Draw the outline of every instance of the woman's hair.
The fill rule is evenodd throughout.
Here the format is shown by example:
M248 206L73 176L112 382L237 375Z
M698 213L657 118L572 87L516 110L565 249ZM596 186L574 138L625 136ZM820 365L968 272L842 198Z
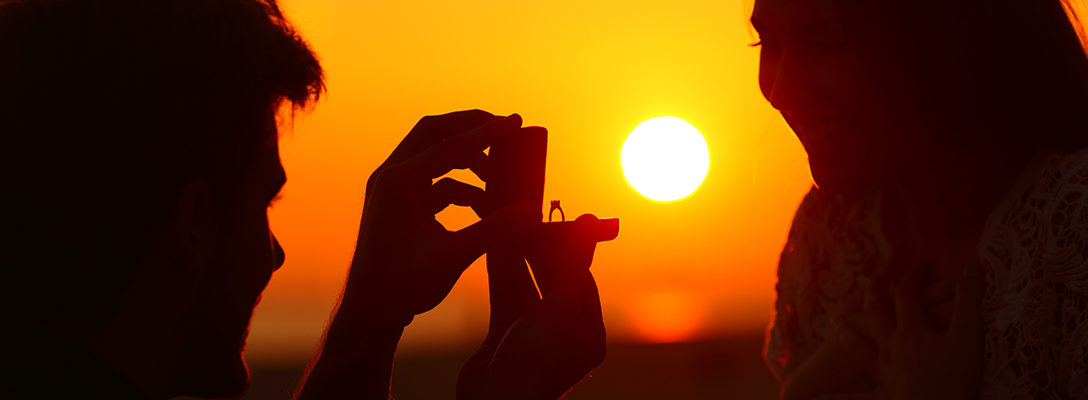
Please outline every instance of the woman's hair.
M1007 0L998 4L1009 3L1002 13L1008 20L999 20L995 30L1008 26L1007 30L996 35L988 48L994 54L992 71L988 74L992 81L1007 83L996 87L985 96L1006 99L1007 103L999 103L993 115L1019 115L1008 121L1010 128L1023 131L1014 134L1020 139L1013 143L1033 142L1044 150L1054 152L1068 152L1088 146L1088 136L1084 116L1088 115L1088 57L1085 53L1083 27L1073 8L1066 1L1050 0Z
M0 126L6 150L0 165L4 185L2 226L10 238L4 242L4 304L40 315L97 318L101 300L126 289L128 274L172 209L179 190L191 178L237 179L250 167L261 145L269 140L268 120L285 102L299 108L317 99L324 88L322 69L305 42L293 30L272 0L0 0Z
M919 0L900 2L891 1L851 2L842 9L855 14L871 35L866 38L877 50L879 62L886 63L889 78L909 82L918 118L932 118L937 124L968 120L977 125L963 127L965 132L976 132L987 136L961 135L955 145L968 146L981 140L1002 142L1009 146L1034 146L1043 151L1066 152L1088 145L1082 118L1088 110L1088 58L1085 53L1083 30L1072 3L1056 0Z
M1088 32L1086 32L1084 23L1081 17L1084 13L1086 4L1083 0L1076 1L1072 0L1061 0L1062 6L1066 13L1069 20L1081 43L1082 48L1088 53Z

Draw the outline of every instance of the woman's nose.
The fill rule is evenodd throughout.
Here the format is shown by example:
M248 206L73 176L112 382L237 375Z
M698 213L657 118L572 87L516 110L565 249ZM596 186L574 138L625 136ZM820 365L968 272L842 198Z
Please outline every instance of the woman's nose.
M801 107L812 100L813 96L809 73L804 65L800 65L799 60L791 54L782 54L767 73L771 76L764 77L763 93L772 106L779 110L790 110Z

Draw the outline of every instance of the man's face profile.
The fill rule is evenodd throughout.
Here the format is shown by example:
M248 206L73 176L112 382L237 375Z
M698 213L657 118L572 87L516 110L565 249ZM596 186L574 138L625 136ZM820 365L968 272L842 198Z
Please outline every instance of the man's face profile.
M74 380L86 375L90 387L62 386L39 387L36 396L68 397L70 391L126 391L157 398L191 395L223 398L241 394L249 375L241 356L251 313L272 272L283 263L282 252L268 228L267 208L286 180L278 155L275 112L282 106L303 109L324 91L323 71L306 43L297 35L272 0L100 0L0 0L0 87L0 124L9 135L12 154L4 158L5 208L19 211L5 219L5 229L20 234L7 243L7 276L1 283L5 314L11 317L14 336L43 343L13 357L15 364L42 365L54 380ZM47 367L61 361L85 364L69 371L53 371ZM31 368L11 380L48 375Z
M187 355L180 364L184 374L200 378L192 382L196 390L209 395L236 395L242 392L248 379L248 373L241 355L246 339L251 314L272 273L281 266L284 260L283 251L268 227L267 210L270 204L287 179L279 158L277 139L273 121L270 128L266 128L265 140L251 169L243 175L236 194L228 194L226 202L211 200L211 212L218 221L208 224L208 230L199 234L208 236L206 256L195 257L196 261L207 265L194 265L194 271L203 271L204 275L198 285L188 326L192 330L187 333L184 345L188 350L181 353Z

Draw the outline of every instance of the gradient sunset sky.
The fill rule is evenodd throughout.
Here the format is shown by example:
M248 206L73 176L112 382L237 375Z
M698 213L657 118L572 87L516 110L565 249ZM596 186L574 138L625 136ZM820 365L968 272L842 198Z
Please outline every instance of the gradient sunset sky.
M528 125L546 126L550 133L545 200L560 199L569 217L586 212L622 219L619 239L599 246L593 266L602 298L610 340L675 341L764 330L773 308L776 263L797 205L812 183L802 147L779 116L761 96L757 84L758 48L746 46L756 40L747 22L752 0L596 1L415 1L281 0L284 11L320 57L327 73L328 95L310 112L285 125L280 149L289 179L281 199L270 212L271 226L287 252L286 265L275 274L254 316L247 353L251 361L305 357L313 351L343 285L356 237L366 179L421 116L477 107L498 114L520 113ZM701 187L691 195L675 202L655 202L640 195L625 181L620 165L620 149L626 136L640 121L659 116L679 116L704 133L710 150L710 171ZM403 337L401 351L410 352L479 342L486 330L488 306L483 258L469 268L443 305L416 319ZM450 228L466 226L476 218L468 209L446 209L439 218ZM454 177L480 183L465 173L453 173Z

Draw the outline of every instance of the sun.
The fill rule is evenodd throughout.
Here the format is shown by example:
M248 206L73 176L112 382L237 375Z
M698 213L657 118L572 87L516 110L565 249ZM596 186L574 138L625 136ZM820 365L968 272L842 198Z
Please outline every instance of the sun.
M637 125L628 136L621 150L621 166L626 179L636 191L653 200L660 201L672 201L686 197L696 190L706 177L709 167L709 151L704 137L693 125L678 117L664 116L649 119Z

